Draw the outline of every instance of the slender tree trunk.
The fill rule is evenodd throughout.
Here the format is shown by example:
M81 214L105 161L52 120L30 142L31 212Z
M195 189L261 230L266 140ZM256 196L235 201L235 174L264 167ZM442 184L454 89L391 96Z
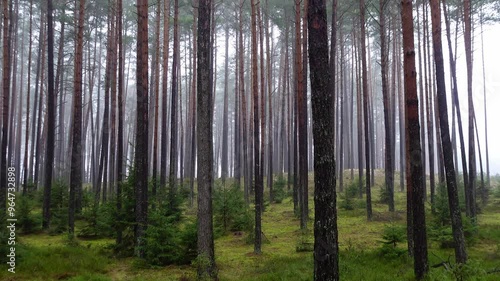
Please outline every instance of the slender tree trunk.
M239 66L240 63L239 58L240 49L239 51L239 29L236 29L235 64L235 91L234 120L235 125L234 128L234 161L233 165L234 171L233 173L235 181L236 186L240 188L241 180L241 131L240 103L239 100L240 95L239 92L239 71L240 73ZM235 11L235 18L238 18L238 11Z
M472 28L471 19L472 15L471 0L464 0L464 34L465 52L467 71L467 81L468 103L469 116L468 120L469 134L469 139L468 143L469 147L469 179L468 189L466 189L466 199L469 211L466 215L475 221L476 217L476 202L475 198L476 182L476 162L475 149L474 126L474 115L472 75L473 71L472 36Z
M85 17L85 0L80 0L79 5L77 25L77 31L75 57L74 72L74 87L73 130L73 138L71 160L70 189L68 214L69 216L69 234L74 235L75 211L75 192L81 188L82 180L81 168L82 162L82 82L83 47L83 33Z
M487 200L488 193L487 193L490 186L490 170L489 166L488 137L488 133L487 110L487 101L485 71L484 45L483 28L484 17L483 8L481 8L480 28L481 40L481 47L482 63L483 93L484 102L485 134L485 146L486 176L487 174L486 182L485 195ZM479 137L478 140L479 142Z
M427 248L424 196L425 190L422 182L424 178L422 174L422 170L420 144L419 120L417 90L415 65L414 34L412 11L412 4L411 0L404 0L402 3L402 9L401 13L402 21L403 38L405 89L405 108L407 116L407 137L408 135L407 148L408 153L407 158L410 165L407 186L411 201L413 224L414 271L417 279L422 280L428 271Z
M117 5L117 19L118 53L119 51L118 60L118 131L117 138L118 136L117 151L117 181L116 204L117 212L120 216L122 213L122 192L123 170L123 144L124 140L123 136L124 126L124 101L123 97L124 83L124 68L125 50L123 44L123 4L122 0L118 0ZM116 245L120 245L122 242L122 225L118 222L117 227Z
M153 139L152 158L153 156L152 171L152 179L153 183L152 192L153 200L157 201L156 195L158 186L157 179L158 157L158 135L159 103L160 71L160 16L161 6L159 2L156 8L155 22L155 45L154 49L157 50L154 54L155 56L153 68L154 68L154 110Z
M52 11L52 0L47 0L47 27L48 45L47 43L48 51L48 78L47 101L47 146L45 152L44 194L43 215L43 228L48 229L50 225L51 214L50 213L50 202L52 183L52 176L54 156L55 119L55 105L54 84L54 66L53 59L54 43Z
M173 207L176 190L177 164L178 159L177 156L178 150L177 152L178 116L177 112L178 96L178 82L179 58L178 54L179 50L179 36L178 32L179 26L178 21L179 15L179 5L178 0L174 0L174 30L173 49L172 76L172 86L171 93L172 91L171 106L171 118L170 120L171 124L170 147L170 159L169 182L169 204L172 209Z
M223 112L222 145L221 175L222 181L225 186L226 178L228 174L228 113L228 90L229 68L229 26L225 26L225 52L224 75L224 89Z
M370 145L369 118L368 105L369 101L368 84L367 63L366 52L366 38L365 7L365 0L360 0L360 11L361 41L361 50L362 72L362 83L364 120L365 144L365 149L366 181L366 192L367 214L367 219L370 220L372 219L371 192L370 157Z
M161 129L160 160L160 187L164 189L166 182L167 158L167 110L168 112L167 103L167 95L168 73L169 49L169 32L170 10L170 0L165 0L163 4L164 25L163 26L163 47L162 54L163 52L162 69L162 114L161 121L162 119Z
M246 111L247 109L245 93L244 76L244 61L243 32L243 24L242 20L243 6L243 0L240 0L239 11L239 75L239 90L241 97L241 116L243 148L243 168L245 180L244 191L245 200L248 205L249 201L249 188L247 179L248 177L247 171L248 163L247 157L248 153L247 140L247 128L246 119L247 115Z
M441 12L438 0L431 0L432 35L434 50L434 57L436 68L436 79L438 98L437 102L439 107L442 146L444 157L449 205L453 236L455 244L455 254L456 262L462 264L467 262L467 255L465 247L465 242L462 224L462 221L459 204L456 177L453 162L453 157L451 143L449 133L447 107L445 87L444 64L442 52L441 33Z
M301 7L300 5L301 1L296 0L295 3L295 65L296 75L297 117L298 153L297 157L298 163L298 176L301 207L300 208L301 213L300 218L300 225L301 229L307 229L308 211L307 164L307 91L304 86L304 79L302 54L301 33Z
M198 48L197 56L198 60L197 100L198 100L197 117L198 128L197 130L198 164L198 237L197 241L198 249L198 259L203 262L198 263L198 279L206 278L212 280L217 280L217 269L215 264L214 251L214 244L212 214L212 198L213 152L212 123L213 116L212 111L212 98L213 100L211 70L213 66L211 55L212 44L211 39L211 17L212 1L208 0L199 0L198 40L197 44Z
M467 167L467 160L465 150L464 136L463 131L461 113L458 96L458 91L456 75L456 62L454 58L451 43L450 26L449 19L447 11L446 2L443 0L443 11L445 19L446 27L447 38L450 60L450 70L452 78L452 103L455 109L457 116L458 125L460 142L461 150L461 154L464 189L466 193L469 189L469 175ZM469 206L466 199L466 213L470 212Z
M2 139L1 141L2 145L1 149L2 153L0 177L1 181L0 186L1 186L0 195L0 208L5 215L7 208L6 202L7 188L7 157L8 153L7 149L9 122L9 109L10 87L10 41L8 29L9 23L9 10L8 12L9 5L7 0L2 0L3 10L3 54L2 77L2 106ZM51 0L48 0L50 8L47 12L51 12L52 5L51 4ZM44 209L44 223L45 221L45 207ZM46 189L50 190L50 187ZM44 204L45 202L45 196L44 198Z
M273 77L272 62L270 46L269 21L269 9L268 0L266 0L265 3L264 24L264 28L266 44L266 61L267 79L268 109L268 114L269 118L268 129L268 185L270 196L270 202L273 202L273 175L274 171L273 166L273 157L274 153L273 148L273 133L275 129L273 122L273 106L272 102L273 88ZM262 97L264 98L264 94Z
M391 124L390 111L390 103L388 79L387 75L388 69L388 52L386 36L385 15L387 2L384 0L380 0L380 13L379 17L381 46L381 69L382 83L383 105L385 133L385 182L389 201L388 203L389 211L393 212L395 208L394 205L394 172L392 154L393 148Z
M254 127L253 129L254 137L253 141L254 157L254 172L255 210L255 232L254 253L261 254L262 235L261 237L262 229L261 219L262 213L262 196L263 190L260 165L261 165L260 151L259 108L259 91L257 74L258 76L257 53L257 34L256 30L257 22L257 12L258 8L255 0L251 0L251 47L252 59L251 63L252 69L252 89L253 103L252 101L253 109L253 123Z
M148 204L148 156L147 152L148 136L148 0L137 0L138 27L137 34L137 101L136 143L135 147L135 177L136 181L135 192L136 201L135 212L136 221L135 232L135 254L139 257L144 257L144 237L147 226Z
M28 185L29 176L28 163L28 157L29 127L29 114L30 110L29 109L30 105L31 75L32 47L33 39L32 41L33 9L33 0L30 0L29 17L30 17L29 22L29 33L28 70L27 86L26 107L27 108L26 113L25 145L23 165L23 189L22 194L26 196Z

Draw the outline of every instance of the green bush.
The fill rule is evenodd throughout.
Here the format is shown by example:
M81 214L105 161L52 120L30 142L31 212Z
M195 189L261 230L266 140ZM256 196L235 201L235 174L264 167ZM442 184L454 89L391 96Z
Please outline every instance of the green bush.
M453 237L453 234L451 225L439 225L433 224L428 229L428 235L430 239L439 242L440 248L446 249L447 248L454 248L455 244ZM478 230L477 225L472 222L467 218L463 218L462 223L465 239L467 244L470 245L474 243L478 240Z
M343 200L340 202L340 207L345 210L354 210L355 208L355 199L358 195L359 193L359 189L358 182L360 181L355 180L351 182L344 188L344 192L340 194L340 198Z
M52 186L51 195L51 221L50 226L49 233L54 235L63 233L67 231L68 225L68 199L69 195L68 188L62 181L58 181Z
M437 192L435 198L435 211L433 215L433 222L438 226L443 226L450 225L450 216L449 205L446 187L445 184L438 184L437 187Z
M17 224L21 229L23 234L28 234L33 233L39 230L41 225L42 219L41 214L33 214L32 212L34 208L35 203L34 199L27 196L20 196L17 203Z
M197 232L196 223L189 222L182 226L177 220L176 216L165 216L163 210L158 209L150 213L148 227L145 236L144 257L147 263L154 265L183 264L188 264L196 258L197 236Z
M92 208L84 209L83 218L86 223L84 227L79 231L78 236L88 238L113 237L116 233L116 220L117 216L116 209L116 200L110 200L100 205Z
M247 231L252 229L253 225L253 221L251 213L244 199L243 192L239 189L235 187L227 188L219 186L214 189L213 198L214 227L219 234L224 234L229 231Z
M378 241L383 244L379 250L380 254L384 257L389 258L396 258L402 256L406 251L405 249L397 248L398 244L405 241L406 236L405 227L393 225L389 225L384 227L383 233L382 237L383 241Z
M493 196L496 198L500 198L500 186L496 186L498 187L494 188L492 192L493 192Z
M379 203L384 204L388 204L390 200L390 194L386 187L385 181L380 187L379 192Z
M286 179L283 177L278 177L273 183L273 197L274 203L282 203L283 200L287 197L287 193L285 189L285 188L287 184Z

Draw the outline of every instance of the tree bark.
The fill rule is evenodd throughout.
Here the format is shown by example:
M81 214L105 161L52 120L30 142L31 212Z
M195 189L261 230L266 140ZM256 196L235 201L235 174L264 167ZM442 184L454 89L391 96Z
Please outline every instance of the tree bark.
M391 123L390 112L390 102L388 80L387 74L388 70L388 53L386 36L385 15L387 2L384 0L380 0L379 4L380 6L379 10L380 10L379 20L380 28L381 56L381 72L383 101L383 105L385 133L385 183L389 201L388 203L389 211L393 212L395 208L394 205L394 172L392 154L393 148Z
M369 113L368 106L369 102L368 83L367 64L366 51L366 39L365 6L365 0L360 0L360 16L361 36L360 40L361 48L362 74L362 89L363 95L364 127L365 148L366 182L366 193L367 215L367 219L370 221L372 218L371 193L370 156L370 134Z
M197 241L198 249L198 279L207 278L213 280L217 280L217 269L215 263L212 212L212 187L213 165L212 110L212 98L213 100L211 70L213 66L211 55L212 44L211 39L211 18L212 0L199 0L197 56L198 61L197 99L198 103L197 112L197 121L198 125L197 132L198 172L198 237Z
M163 47L162 54L163 52L162 69L162 105L161 130L160 167L160 187L164 189L166 182L167 158L167 110L168 112L167 103L167 95L168 73L169 47L169 32L170 10L170 0L165 0L163 8L164 21L163 30Z
M53 9L52 4L52 0L47 0L47 34L48 38L47 42L48 54L48 74L47 103L47 144L45 156L44 191L43 218L43 228L48 229L50 225L50 220L51 216L50 211L50 202L52 183L52 176L54 156L55 119L55 105L54 84L54 60L53 56L54 46L53 24L52 11Z
M29 175L28 164L28 153L29 131L29 115L30 97L31 87L29 86L27 87L26 108L27 108L26 113L25 145L23 165L23 187L22 194L26 195L27 191ZM33 42L32 37L33 13L33 0L30 0L29 17L30 17L29 22L29 45L28 50L29 48L28 55L28 72L27 85L31 85L31 72L32 50L31 52Z
M254 159L254 178L255 206L255 230L254 253L261 254L262 238L261 233L262 221L261 223L262 209L262 196L263 190L260 164L261 166L260 149L260 135L259 112L259 90L258 85L257 44L257 34L256 30L257 24L257 12L258 8L255 0L251 0L251 54L252 52L251 60L252 73L253 119L253 129L254 137L253 141Z
M79 4L77 24L77 31L75 55L74 74L74 92L73 125L73 138L71 160L70 188L68 213L69 219L69 234L74 235L75 211L76 202L75 197L75 193L81 188L82 180L81 168L82 164L82 75L83 53L83 36L85 16L85 0L80 0Z
M422 164L420 141L418 104L416 78L415 61L413 17L412 16L412 0L403 0L401 15L402 19L403 41L405 89L405 108L407 115L407 133L408 139L407 144L408 148L408 152L407 158L410 165L407 186L408 192L411 196L411 203L413 219L413 225L414 271L417 279L422 280L428 271L427 248L424 196L425 190L423 185Z
M334 138L333 110L331 105L335 96L331 94L331 85L330 80L333 76L329 67L326 5L324 0L308 0L308 12L309 54L313 124L314 146L314 167L315 173L314 177L315 189L314 193L315 209L314 238L314 280L339 280L337 219L336 204L336 186Z
M434 57L436 69L436 80L438 97L439 115L441 134L442 146L444 157L449 205L453 236L455 244L455 257L457 263L466 263L467 259L467 255L465 247L465 242L462 224L462 220L460 211L455 170L453 162L453 157L449 131L447 108L444 69L444 62L442 53L441 32L441 12L438 0L431 0L432 35L434 50Z
M148 52L148 0L137 0L138 27L137 34L137 65L136 69L137 73L137 111L135 157L135 177L136 181L135 192L136 201L135 212L136 221L135 232L135 254L139 257L144 257L144 237L147 226L148 204L148 145Z
M2 77L2 103L3 107L2 112L2 145L1 149L2 153L0 177L1 181L0 186L1 186L0 195L0 209L6 213L7 207L6 203L7 187L7 167L8 153L7 149L9 122L9 109L10 87L10 41L8 29L9 23L9 12L8 10L9 6L7 0L2 0L3 10L3 54ZM47 12L51 12L52 5L50 0L48 4L50 8ZM45 207L44 209L44 223L45 221ZM45 196L44 198L44 204L45 202ZM48 190L50 190L49 186Z
M469 182L468 187L465 191L466 204L467 216L474 221L476 220L476 202L475 198L476 186L476 164L475 147L474 122L473 87L472 82L473 69L472 40L472 30L471 17L472 9L470 0L464 0L464 34L465 52L467 71L467 82L468 104L469 117L468 120L469 138L468 142L469 148Z
M171 117L170 121L171 125L170 146L170 159L169 182L169 204L172 209L176 192L177 163L178 162L177 153L178 116L177 112L178 94L178 70L179 58L178 54L179 50L179 22L179 5L178 0L174 0L174 30L173 51L172 74L172 86L171 90L172 94L171 99Z

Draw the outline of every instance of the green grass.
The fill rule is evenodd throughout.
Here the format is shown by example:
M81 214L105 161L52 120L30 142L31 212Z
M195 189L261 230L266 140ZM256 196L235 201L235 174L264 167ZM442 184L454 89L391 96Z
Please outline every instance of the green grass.
M195 280L196 269L192 266L173 266L144 268L136 258L115 258L108 247L114 244L112 239L78 240L78 246L68 245L66 235L52 236L42 233L17 237L20 243L17 247L18 258L15 275L8 272L6 265L0 265L0 280L87 280ZM218 267L220 280L312 280L313 268L312 252L296 252L296 247L304 241L313 242L313 177L310 175L310 220L308 225L309 231L299 231L299 220L294 216L292 198L286 198L282 204L269 204L263 216L263 230L266 241L262 247L263 255L253 255L253 245L247 243L246 233L230 233L217 239L215 243L216 262ZM360 207L365 199L355 199L355 209L348 211L338 208L338 224L340 253L339 266L342 280L414 280L412 260L405 255L398 258L388 258L379 254L384 227L391 224L404 226L406 221L406 194L396 191L396 213L389 213L386 205L378 203L379 186L375 186L372 191L374 217L370 223L366 218L366 211ZM471 263L460 271L471 276L468 280L500 280L500 273L487 274L486 272L500 267L500 199L492 196L489 204L478 217L479 229L475 242L467 247ZM454 264L454 254L452 249L440 249L437 242L429 240L429 266L435 265L448 260ZM427 280L456 280L455 276L441 267L431 268ZM382 184L383 173L377 172L376 184ZM186 212L189 217L197 213L191 209ZM397 246L404 250L407 243L403 242ZM430 224L430 205L428 211L428 224ZM346 171L346 185L350 173Z

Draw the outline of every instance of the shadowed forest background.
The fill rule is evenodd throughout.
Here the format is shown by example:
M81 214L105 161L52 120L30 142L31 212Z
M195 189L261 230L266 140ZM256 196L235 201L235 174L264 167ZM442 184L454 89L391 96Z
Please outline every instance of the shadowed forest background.
M4 226L0 232L0 280L340 280L497 280L500 276L500 178L495 147L490 158L489 146L499 139L495 121L487 119L495 111L497 82L491 81L488 71L495 62L488 57L485 34L499 26L500 2L495 0L432 0L428 1L258 0L213 1L209 0L1 0L1 119L0 216L3 223L16 218L15 273L8 272L11 235Z

